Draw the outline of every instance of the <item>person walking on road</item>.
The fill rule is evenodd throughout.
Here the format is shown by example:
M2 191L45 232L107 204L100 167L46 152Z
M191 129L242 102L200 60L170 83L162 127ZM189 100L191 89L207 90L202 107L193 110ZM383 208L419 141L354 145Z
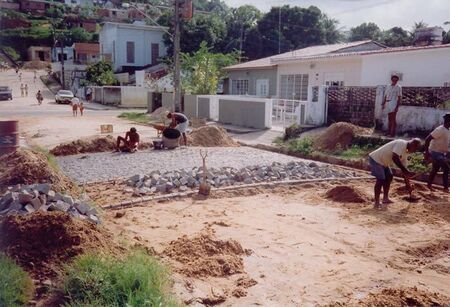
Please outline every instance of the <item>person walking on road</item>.
M387 86L384 96L382 106L382 110L386 111L388 115L388 128L387 135L395 138L396 129L397 125L396 120L397 111L398 112L402 97L402 88L398 85L399 77L398 75L391 75L391 84Z
M428 161L431 157L432 165L432 169L429 175L428 184L428 188L433 191L432 185L435 177L438 171L442 168L443 174L443 180L444 192L449 192L449 179L448 181L450 167L449 163L450 155L450 113L444 114L444 124L439 126L430 133L425 140L424 160Z
M73 114L74 118L75 117L78 115L78 111L80 103L79 98L77 98L76 96L72 98L71 103Z
M26 83L24 88L25 92L25 96L28 97L28 86Z
M409 141L403 140L395 140L386 144L369 154L369 162L371 169L371 174L377 179L374 188L374 193L375 199L374 208L377 209L381 208L380 197L382 188L383 190L383 197L382 204L389 204L393 202L389 198L389 191L391 183L393 179L393 174L390 167L394 164L402 171L404 177L409 178L413 177L414 173L409 171L406 167L407 160L407 156L412 153L416 152L421 145L420 139L416 138Z
M80 116L83 116L84 109L84 105L83 102L80 102L79 105Z
M25 97L24 96L25 89L24 84L21 84L20 88L21 92L21 97Z
M41 105L43 100L43 96L40 90L39 89L36 95L36 98L38 102L38 105Z

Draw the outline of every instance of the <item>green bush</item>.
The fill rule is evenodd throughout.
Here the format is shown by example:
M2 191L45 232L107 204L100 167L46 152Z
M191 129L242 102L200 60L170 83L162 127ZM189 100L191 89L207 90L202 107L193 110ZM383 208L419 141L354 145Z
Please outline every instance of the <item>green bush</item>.
M305 155L308 155L312 154L313 150L313 141L310 137L306 137L301 139L296 139L289 142L289 149L293 151L298 152Z
M16 51L16 50L10 47L3 47L3 51L15 61L16 61L20 60L20 56Z
M4 255L0 253L0 306L6 306L10 307L21 306L25 306L32 297L33 293L33 286L31 278L29 277L27 273L10 259Z
M142 306L177 306L174 300L172 300L168 294L170 283L169 275L166 269L162 266L153 258L142 252L135 252L127 257L123 260L117 260L111 257L102 257L98 255L90 254L83 255L79 257L70 265L66 269L63 278L63 288L64 294L68 299L66 306Z
M349 159L355 159L364 158L368 156L370 152L374 150L377 147L371 144L368 144L363 146L359 145L353 145L347 149L342 151L336 152L335 155L340 156L338 157Z
M417 152L412 154L411 154L408 159L408 169L413 172L418 173L426 173L430 172L431 168L430 165L425 165L423 162L423 153Z

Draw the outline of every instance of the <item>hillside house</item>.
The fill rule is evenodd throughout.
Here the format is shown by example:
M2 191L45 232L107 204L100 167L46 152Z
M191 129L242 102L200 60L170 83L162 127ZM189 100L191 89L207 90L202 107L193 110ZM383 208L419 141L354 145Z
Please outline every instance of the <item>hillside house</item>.
M53 4L53 2L40 0L20 0L20 10L23 12L29 13L33 15L44 15L47 9L49 9Z
M51 49L50 47L40 46L30 46L28 49L28 60L31 61L46 61L50 62L51 60Z
M165 29L161 27L150 26L138 24L130 24L106 22L102 26L99 37L100 47L100 52L105 59L110 59L113 65L115 71L133 72L149 66L157 65L159 61L159 57L166 55L166 49L163 40L163 36Z

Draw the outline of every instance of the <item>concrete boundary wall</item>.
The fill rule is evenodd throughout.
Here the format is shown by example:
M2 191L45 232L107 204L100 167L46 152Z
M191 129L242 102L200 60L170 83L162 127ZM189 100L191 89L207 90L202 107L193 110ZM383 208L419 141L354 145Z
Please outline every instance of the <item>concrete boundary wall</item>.
M219 97L219 122L238 126L261 129L269 128L271 127L272 109L272 103L271 99L266 99L253 97L227 96Z

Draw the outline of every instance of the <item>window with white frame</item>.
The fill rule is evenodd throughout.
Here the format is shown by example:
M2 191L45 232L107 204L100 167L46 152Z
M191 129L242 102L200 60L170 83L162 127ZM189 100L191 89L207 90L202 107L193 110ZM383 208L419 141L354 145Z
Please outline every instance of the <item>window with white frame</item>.
M245 79L241 79L237 80L232 80L232 94L235 95L247 95L249 90L249 80Z
M308 74L295 74L291 75L280 75L280 98L282 99L303 100L307 100L308 96L308 90L309 78Z

